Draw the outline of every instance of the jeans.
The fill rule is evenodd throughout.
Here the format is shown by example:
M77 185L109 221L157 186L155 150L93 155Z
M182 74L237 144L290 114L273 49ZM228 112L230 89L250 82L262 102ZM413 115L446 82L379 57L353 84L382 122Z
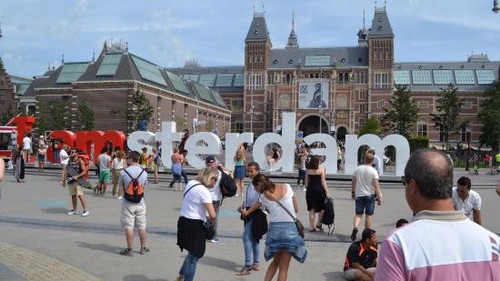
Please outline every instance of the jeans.
M179 271L180 275L184 276L184 281L190 281L194 280L194 277L196 269L197 263L200 259L198 258L189 252L188 252L187 256L186 256L182 265Z
M252 231L252 220L246 223L243 234L242 238L244 247L245 257L245 266L259 265L259 245L258 241L253 238Z
M188 177L184 170L183 169L181 175L184 179L185 184L189 183L188 182Z
M215 232L215 236L217 236L218 219L219 212L220 208L220 205L221 201L219 200L217 201L213 201L213 205L215 210L216 216L215 220L213 222L213 227Z

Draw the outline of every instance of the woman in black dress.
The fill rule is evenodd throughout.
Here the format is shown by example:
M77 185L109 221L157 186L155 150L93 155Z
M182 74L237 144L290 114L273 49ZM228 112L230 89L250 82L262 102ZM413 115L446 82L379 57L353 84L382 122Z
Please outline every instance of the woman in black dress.
M325 169L322 167L320 167L320 158L317 156L313 156L310 160L307 166L305 183L307 187L306 193L306 197L307 209L309 212L309 217L310 231L313 232L317 230L323 230L322 226L321 221L324 211L324 205L327 197L330 197L326 181L325 174ZM316 224L315 225L315 221L316 213L319 213Z

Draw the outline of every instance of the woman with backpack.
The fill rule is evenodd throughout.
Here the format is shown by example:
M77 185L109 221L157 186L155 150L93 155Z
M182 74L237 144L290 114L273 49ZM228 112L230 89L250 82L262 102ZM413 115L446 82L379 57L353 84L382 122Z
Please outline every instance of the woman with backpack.
M209 191L216 183L219 173L215 168L208 167L201 170L198 174L195 180L189 181L184 192L179 218L177 224L178 229L177 234L177 244L182 252L185 248L188 252L179 271L179 276L174 280L179 281L193 281L198 261L204 256L206 248L206 231L205 224L207 220L206 214L208 213L208 219L211 223L215 220L216 214L212 202L212 198Z

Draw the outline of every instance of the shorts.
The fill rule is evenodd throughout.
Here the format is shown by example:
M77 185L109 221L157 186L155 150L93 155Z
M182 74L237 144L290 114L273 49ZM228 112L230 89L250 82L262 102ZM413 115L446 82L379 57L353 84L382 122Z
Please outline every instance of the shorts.
M139 203L133 203L129 202L123 199L122 207L121 222L122 228L127 229L133 229L135 225L135 227L139 229L146 229L146 206L144 200Z
M370 215L370 216L374 214L375 204L375 195L372 195L368 196L364 196L356 197L355 202L355 211L356 215L361 215L365 213L366 215Z
M42 155L38 154L37 158L39 162L41 162L45 161L45 155Z
M352 281L356 280L355 275L359 270L360 269L349 268L343 272L343 275L346 280ZM371 267L369 268L366 269L371 272L376 273L376 267Z
M99 182L101 183L105 183L109 182L110 176L110 169L104 169L100 171L99 176Z
M246 175L245 166L241 165L242 166L235 166L234 173L234 178L237 179L241 179L245 178Z
M83 195L83 191L81 186L80 185L78 181L73 181L75 182L69 183L68 190L70 195L73 196L79 196Z

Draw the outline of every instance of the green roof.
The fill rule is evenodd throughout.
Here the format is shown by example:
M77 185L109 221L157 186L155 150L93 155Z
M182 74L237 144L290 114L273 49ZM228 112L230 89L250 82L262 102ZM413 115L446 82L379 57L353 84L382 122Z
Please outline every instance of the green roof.
M167 86L167 84L162 74L161 75L160 67L156 65L138 57L131 55L132 58L142 78L149 81L165 86Z
M189 91L181 77L180 77L177 75L166 70L165 71L169 80L172 82L174 89L176 89L176 90L186 94L189 94Z
M121 60L122 55L123 54L120 53L116 54L107 54L102 61L100 66L97 72L96 76L114 76Z
M56 83L70 83L78 80L87 69L89 65L90 64L86 62L84 63L68 63L64 64L60 73L56 81Z

